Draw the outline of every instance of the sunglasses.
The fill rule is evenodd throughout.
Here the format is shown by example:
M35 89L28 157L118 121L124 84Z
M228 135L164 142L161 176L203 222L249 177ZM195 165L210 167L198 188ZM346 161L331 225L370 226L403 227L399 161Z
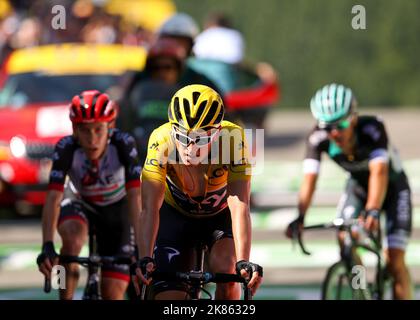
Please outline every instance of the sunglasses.
M335 123L329 124L320 125L321 128L328 132L330 132L333 130L342 131L350 127L351 123L351 117L348 118Z
M173 126L172 133L173 137L184 147L188 147L190 144L194 144L198 146L199 147L203 147L209 144L213 139L217 133L218 133L219 129L215 130L211 135L199 135L193 138L189 137L189 136L184 134L179 131L174 127Z

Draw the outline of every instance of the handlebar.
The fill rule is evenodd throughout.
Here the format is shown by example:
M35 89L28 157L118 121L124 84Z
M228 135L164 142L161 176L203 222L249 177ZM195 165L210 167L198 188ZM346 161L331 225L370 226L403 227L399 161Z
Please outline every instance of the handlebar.
M235 274L219 273L215 273L199 271L181 272L168 272L154 271L147 276L155 280L164 281L176 281L183 282L189 284L197 284L201 285L209 283L222 283L235 282L243 284L244 300L251 300L252 296L251 289L247 287L248 283L248 280L239 275ZM140 297L140 299L144 300L144 292Z
M104 264L126 264L130 265L132 262L131 257L125 256L106 256L92 255L87 257L83 257L66 255L59 255L59 263L77 263L85 267L90 266L101 266ZM51 290L51 280L45 277L44 284L44 292L48 294Z
M337 218L332 221L333 222L304 226L303 230L324 230L328 229L345 230L350 231L354 227L360 228L359 231L363 230L363 226L360 225L360 221L357 219L351 219L345 220L341 218ZM302 252L306 255L312 255L305 247L302 238L302 234L299 230L295 229L292 235L292 240L297 241L299 245ZM372 240L376 247L380 247L380 243L379 234L377 235L369 231L369 232L363 231L367 233L367 237ZM374 251L371 247L368 247L364 245L360 245L369 250Z
M205 284L210 282L217 283L226 283L230 282L247 283L246 279L236 274L214 273L197 271L183 272L165 272L155 271L150 275L154 279L164 281L180 281L189 283L194 282L200 282L201 284Z

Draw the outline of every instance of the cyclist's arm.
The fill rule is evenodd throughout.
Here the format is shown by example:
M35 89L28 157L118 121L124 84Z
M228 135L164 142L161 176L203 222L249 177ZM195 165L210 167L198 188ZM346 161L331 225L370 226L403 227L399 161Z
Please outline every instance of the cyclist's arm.
M318 175L317 173L308 173L304 174L303 180L300 188L298 202L298 208L299 216L304 216L306 213L312 201L313 195L315 191Z
M228 196L227 200L229 209L230 209L232 221L232 231L234 240L237 264L235 265L238 269L238 263L245 261L249 264L251 245L252 231L249 205L250 199L250 179L240 179L242 180L231 181L228 185ZM258 266L261 270L256 270L248 275L250 279L248 284L248 288L251 288L253 296L261 283L263 274L262 273L262 268ZM247 277L245 270L240 270L242 277Z
M386 193L388 185L389 165L388 143L388 139L384 124L379 118L374 127L365 133L371 140L373 146L373 150L369 156L369 169L368 192L365 208L367 210L375 209L379 210L382 206Z
M58 190L49 190L46 197L46 201L43 208L42 215L42 223L43 243L54 240L54 236L56 229L57 224L60 210L60 204L62 200L63 196L63 192Z
M42 217L43 243L49 241L53 241L59 215L60 211L60 205L63 198L65 180L73 160L73 156L76 146L73 136L67 136L59 140L56 145L54 150L53 161L49 181L48 190L45 203L43 208Z
M233 181L228 184L228 196L227 200L229 209L230 209L232 221L232 227L233 237L235 241L236 261L244 260L249 261L250 250L251 246L251 222L249 206L250 194L250 180L236 180L238 181Z
M321 153L328 148L328 137L326 133L315 128L307 137L306 146L306 153L303 162L303 179L300 188L298 199L298 213L300 218L304 217L312 201L313 195L315 191L317 181L320 170L321 160Z
M159 211L164 200L165 184L160 181L151 179L152 180L143 180L142 187L142 211L140 215L140 224L139 228L140 240L138 244L139 248L139 257L152 257L155 242L159 227Z
M139 187L134 187L127 190L128 209L131 222L132 226L133 226L135 238L137 246L139 246L140 242L139 223L140 219L141 205L141 196L140 192L141 192Z
M389 168L388 163L381 161L370 161L369 165L369 169L368 192L367 201L365 207L366 210L375 209L380 209L386 194L388 183L388 172Z

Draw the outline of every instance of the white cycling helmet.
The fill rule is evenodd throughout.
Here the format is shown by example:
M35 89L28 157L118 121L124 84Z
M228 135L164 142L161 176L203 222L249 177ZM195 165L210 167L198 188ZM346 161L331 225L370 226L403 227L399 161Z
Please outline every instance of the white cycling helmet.
M165 35L172 36L176 36L190 38L193 40L198 34L199 30L198 26L192 17L187 14L183 13L177 13L164 22L158 31L158 35L161 36Z

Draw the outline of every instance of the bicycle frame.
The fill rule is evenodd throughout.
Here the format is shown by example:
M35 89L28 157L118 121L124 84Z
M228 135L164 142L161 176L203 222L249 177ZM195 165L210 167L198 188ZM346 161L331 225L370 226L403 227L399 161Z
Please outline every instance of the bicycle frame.
M77 263L88 268L88 275L82 298L82 300L102 300L99 282L99 272L103 264L107 263L108 264L131 264L132 262L130 257L126 256L101 256L97 254L96 230L94 225L89 225L89 256L87 257L72 256L60 255L59 258L60 263ZM45 278L44 287L44 292L49 293L51 289L51 284L49 279Z
M325 229L334 229L345 232L345 236L343 246L340 251L341 261L343 261L347 269L348 274L352 274L352 270L353 266L357 265L354 254L357 248L362 248L374 254L377 260L375 273L374 290L372 290L372 294L375 299L383 300L385 281L385 275L382 245L381 228L379 228L376 236L370 233L368 235L369 244L363 243L352 234L352 227L358 224L358 220L345 221L342 219L335 219L333 222L329 223L313 225L304 227L304 230L312 230L316 229L320 230ZM303 253L307 255L311 254L305 247L300 234L295 233L293 239L298 241L300 247Z

